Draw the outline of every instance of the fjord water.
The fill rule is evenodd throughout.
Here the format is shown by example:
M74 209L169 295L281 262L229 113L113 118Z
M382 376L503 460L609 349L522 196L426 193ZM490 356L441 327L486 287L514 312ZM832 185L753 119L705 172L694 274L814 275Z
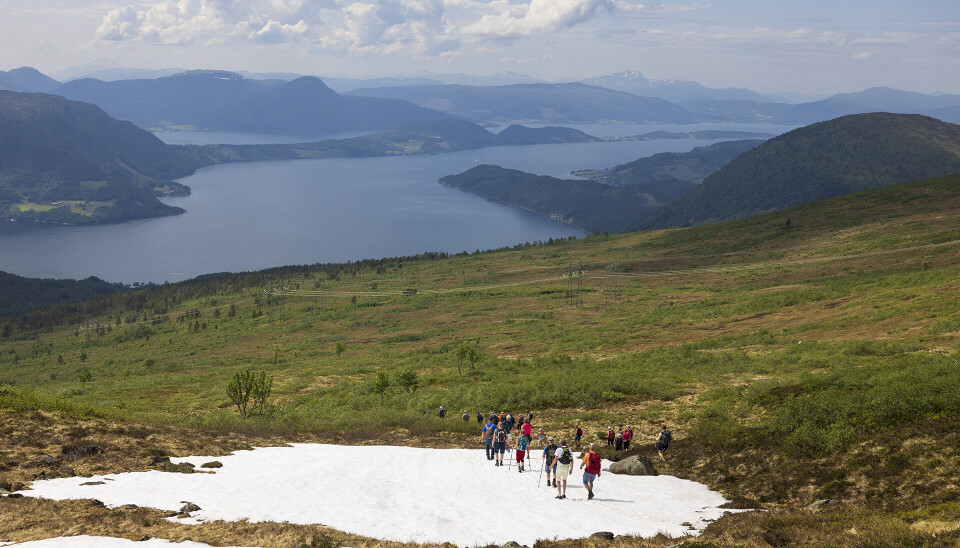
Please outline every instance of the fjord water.
M187 210L187 214L101 226L59 226L18 223L0 223L0 270L26 276L52 278L84 278L90 276L127 283L177 281L212 272L255 270L280 265L334 262L415 254L427 251L457 252L496 248L522 242L584 235L580 230L548 218L491 202L471 194L436 183L440 177L464 171L482 162L541 174L565 177L573 169L607 167L660 152L686 151L713 141L683 139L497 147L433 156L321 159L243 163L209 167L181 181L193 189L192 196L164 200ZM606 126L613 134L630 135L656 130L730 129L779 133L788 129L782 126L722 124L708 126ZM276 135L235 134L228 138L245 142L272 142ZM208 134L195 134L193 142L202 143L215 139ZM591 134L599 135L604 126L590 126Z

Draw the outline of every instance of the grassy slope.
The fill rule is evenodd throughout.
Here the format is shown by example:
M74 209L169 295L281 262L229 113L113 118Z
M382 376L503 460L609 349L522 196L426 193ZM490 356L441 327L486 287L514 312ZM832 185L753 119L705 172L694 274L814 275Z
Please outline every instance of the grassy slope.
M376 268L327 268L325 310L315 310L315 278L289 275L282 319L277 306L273 323L259 287L280 274L277 270L182 301L187 285L145 291L142 310L104 311L111 330L89 346L73 326L38 331L39 340L6 340L0 347L0 380L16 384L2 398L4 407L43 408L68 416L93 412L113 420L196 426L205 431L237 431L335 439L374 439L436 445L471 445L475 423L421 417L443 403L451 412L534 409L544 429L561 435L581 420L589 436L610 424L634 424L643 454L658 422L668 421L676 435L671 459L660 471L705 482L743 505L765 507L775 512L723 518L702 539L725 544L764 545L773 541L830 544L951 541L960 525L960 498L954 478L960 473L960 372L955 355L960 327L960 175L887 187L728 224L571 241L432 261L387 262ZM263 367L276 380L271 414L241 421L231 409L223 390L235 367ZM376 372L418 371L421 387L414 394L395 389L382 400L371 391ZM567 308L562 273L571 261L584 263L584 308ZM479 345L486 357L459 375L453 350L466 341ZM618 260L625 264L620 301L608 302L605 294L615 283L605 268ZM795 509L823 496L845 501L839 510L810 514ZM81 387L74 373L83 366L91 369L94 380ZM347 348L341 357L333 351L338 341Z

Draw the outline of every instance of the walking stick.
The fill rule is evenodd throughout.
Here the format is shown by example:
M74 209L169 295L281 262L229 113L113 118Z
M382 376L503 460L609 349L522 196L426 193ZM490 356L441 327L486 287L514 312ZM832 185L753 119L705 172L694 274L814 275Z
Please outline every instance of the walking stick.
M542 479L543 472L546 465L545 460L542 456L541 458L542 462L541 471L538 480L538 487L540 487Z

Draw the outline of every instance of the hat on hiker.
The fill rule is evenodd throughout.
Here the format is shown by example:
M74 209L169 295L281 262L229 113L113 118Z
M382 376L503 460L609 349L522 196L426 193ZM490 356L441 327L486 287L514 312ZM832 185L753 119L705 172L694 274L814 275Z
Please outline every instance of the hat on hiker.
M554 438L553 437L550 437L549 436L548 441L553 442L554 440Z

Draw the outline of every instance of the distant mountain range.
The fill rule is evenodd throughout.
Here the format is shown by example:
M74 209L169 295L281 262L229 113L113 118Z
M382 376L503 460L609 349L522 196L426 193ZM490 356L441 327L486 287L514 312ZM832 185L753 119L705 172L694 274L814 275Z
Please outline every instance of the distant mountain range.
M49 77L30 67L24 67L7 71L0 71L0 90L27 92L48 92L53 90L60 86L61 83Z
M103 79L84 78L61 84L29 67L0 72L0 89L48 92L96 104L112 115L151 129L197 129L266 132L324 132L385 129L436 118L444 114L497 123L523 122L546 123L620 123L765 122L799 126L847 115L882 111L923 114L951 122L960 122L960 95L934 95L883 88L839 94L818 101L781 102L743 88L713 89L691 81L646 79L641 72L628 71L571 83L545 83L517 73L501 73L487 77L425 73L399 77L363 79L333 78L322 80L293 73L238 73L222 71L190 71L168 74L178 69L143 70L125 68L107 59L66 73L86 72ZM377 97L381 103L362 102ZM417 110L402 101L420 106Z
M144 128L184 128L237 131L334 132L384 129L445 117L442 113L395 100L340 96L316 78L305 77L289 82L278 80L252 80L235 73L219 71L191 71L161 78L107 82L91 79L73 80L52 91L67 98L96 104L115 117L132 121Z
M576 83L566 84L523 84L489 87L456 85L384 87L355 90L349 95L398 99L411 102L417 105L468 118L498 122L531 121L554 123L582 123L612 121L638 123L691 123L695 118L682 108L668 101Z
M716 173L706 178L699 187L632 227L642 229L684 226L742 218L813 201L897 183L960 173L960 126L919 115L873 113L847 116L801 128L771 139L739 156Z
M745 88L728 88L724 89L708 88L696 82L679 80L666 80L648 79L638 71L624 71L614 74L581 80L580 83L626 92L641 96L661 98L672 102L698 100L744 100L762 102L770 102L769 98Z

